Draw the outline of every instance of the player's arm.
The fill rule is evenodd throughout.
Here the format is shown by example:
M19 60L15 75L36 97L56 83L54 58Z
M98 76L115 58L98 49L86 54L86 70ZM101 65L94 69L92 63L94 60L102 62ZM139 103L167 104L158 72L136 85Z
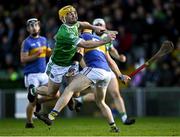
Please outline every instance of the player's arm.
M108 52L106 54L106 58L108 62L110 67L111 67L112 70L121 81L122 79L122 82L126 84L127 83L128 83L131 78L129 76L125 75L122 74L114 60L112 59Z
M83 57L82 58L80 62L79 62L81 67L84 68L87 66L85 62ZM81 52L82 56L84 56L84 48L81 48L80 54Z
M39 49L35 54L31 55L29 55L29 52L25 51L24 50L24 41L21 46L20 58L21 62L21 63L25 63L33 61L37 59L42 52L42 49Z
M126 56L122 54L119 54L117 50L112 46L112 48L111 46L109 51L111 56L112 54L112 58L113 57L118 60L122 62L126 62Z
M45 37L46 45L46 57L50 57L52 53L52 49L50 47L46 38Z
M52 53L52 49L48 47L46 50L46 56L49 57L50 57Z
M78 47L87 48L95 48L108 43L115 39L116 35L114 34L108 34L106 37L101 40L97 41L90 40L86 41L82 40L78 42L80 43L77 44Z
M116 75L118 78L121 74L122 76L122 74L114 60L112 59L108 52L106 54L106 58L109 64L109 65L113 71Z
M92 25L91 24L87 22L83 22L79 21L80 29L84 30L82 29L88 29L98 32L105 31L105 29L104 28L100 26L96 26Z
M84 60L84 58L82 58L82 60L80 61L80 65L83 69L84 68L87 66Z
M82 51L83 53L83 48L79 48L78 46L77 51L73 57L72 60L73 62L71 66L68 70L68 74L67 72L66 76L72 76L78 73L79 71L79 64L82 60L82 55L83 57L82 53L83 55Z

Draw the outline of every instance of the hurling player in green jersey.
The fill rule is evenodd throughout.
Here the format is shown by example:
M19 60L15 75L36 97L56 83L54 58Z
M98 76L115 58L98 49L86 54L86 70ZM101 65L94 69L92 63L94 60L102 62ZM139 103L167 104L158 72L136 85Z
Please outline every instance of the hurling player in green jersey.
M97 26L92 25L87 22L82 22L78 21L78 18L76 10L73 6L69 5L64 7L63 7L59 10L58 15L59 13L59 18L63 23L60 27L56 35L55 36L55 41L56 41L51 58L50 59L47 66L46 71L49 77L48 86L49 87L41 88L41 90L34 90L34 92L32 95L32 99L37 94L45 95L51 97L53 100L53 98L57 98L57 93L60 88L61 90L62 84L62 79L65 74L70 70L77 70L78 62L79 61L80 61L82 56L79 54L77 55L78 48L82 47L83 48L91 48L100 46L104 44L106 44L114 40L115 36L114 34L106 35L108 36L99 41L85 41L79 37L79 33L78 30L81 29L92 29L92 30L100 32L100 31L104 31L104 28ZM74 55L76 57L76 61L73 65Z

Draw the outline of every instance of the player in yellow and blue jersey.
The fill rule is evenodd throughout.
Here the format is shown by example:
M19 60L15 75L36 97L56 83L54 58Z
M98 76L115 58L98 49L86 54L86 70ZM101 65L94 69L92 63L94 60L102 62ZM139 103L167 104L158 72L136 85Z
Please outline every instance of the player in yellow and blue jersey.
M38 87L42 85L46 85L48 82L48 77L45 72L46 66L46 57L51 55L51 49L48 47L47 40L45 37L39 35L40 29L40 25L38 19L34 18L30 18L32 19L27 20L26 24L27 26L27 31L28 31L30 35L22 42L21 49L21 63L23 64L24 80L25 86L29 91L30 92L35 88L33 87ZM28 97L29 103L26 110L27 119L26 128L34 128L32 117L36 104L35 97L33 98L30 97L28 93Z
M106 59L106 48L105 46L101 46L97 48L85 49L84 50L84 60L87 66L90 67L95 68L99 68L103 69L107 71L110 71L111 70L108 63ZM84 30L84 32L81 36L84 40L89 41L87 40L99 41L101 38L95 35L93 35L87 31L92 31L90 30Z
M112 75L111 80L108 86L107 92L112 96L115 107L116 108L118 113L117 113L124 125L131 125L135 123L135 119L128 117L126 111L125 104L123 98L120 93L119 85L118 81L118 77L112 72ZM77 111L79 111L81 106L82 106L82 103L87 101L88 102L93 101L95 100L94 95L93 93L90 93L83 96L81 96L77 98L75 98L75 103L76 105L74 109ZM121 61L125 61L125 58L123 54L119 55L116 50L115 51L112 43L113 42L106 44L106 49L108 53L109 51L111 56L111 51L113 51L113 57L120 60ZM106 25L104 20L100 18L98 18L93 21L94 26L95 25L102 26L102 27L106 28ZM96 37L98 36L102 38L105 37L106 34L102 32L103 33L94 32L94 33ZM81 36L87 37L91 34L86 33Z
M116 107L119 113L123 123L126 125L130 125L135 123L135 120L127 117L126 111L123 98L121 96L119 93L119 88L116 76L114 73L114 72L111 71L111 80L108 86L107 91L112 97ZM93 101L95 100L93 92L89 94L85 95L81 97L75 98L76 104L75 109L79 109L78 106L80 107L84 101ZM81 35L83 38L87 40L92 39L92 36L93 36L93 40L94 39L99 37L97 35L92 35L90 33L86 32ZM98 50L100 50L106 54L107 57L107 55L109 56L109 54L107 54L109 51L109 45L111 45L109 42L108 45L99 47ZM88 53L85 53L84 58L86 60L86 59L91 60L96 57L91 52L87 52L86 48L85 51L86 52ZM120 78L123 77L128 77L125 75L121 75L121 77L119 78L123 81L123 79ZM102 65L98 62L95 64L99 65ZM84 61L87 62L93 62L93 61ZM111 59L113 58L109 57L108 58L109 59L113 60ZM92 52L95 52L95 50L92 50ZM117 66L115 63L113 66ZM107 58L106 56L104 59L108 59ZM115 62L113 61L108 61L111 62ZM96 65L94 64L93 64L94 67ZM119 77L120 75L116 75ZM87 66L89 66L88 63ZM118 69L117 67L116 69Z

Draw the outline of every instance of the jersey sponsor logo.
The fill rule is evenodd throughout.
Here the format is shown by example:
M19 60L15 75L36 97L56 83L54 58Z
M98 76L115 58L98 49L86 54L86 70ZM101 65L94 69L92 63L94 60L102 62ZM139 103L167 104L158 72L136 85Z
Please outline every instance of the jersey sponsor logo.
M41 47L41 43L39 42L37 42L38 47Z
M32 43L31 46L31 47L35 47L36 45L36 43Z

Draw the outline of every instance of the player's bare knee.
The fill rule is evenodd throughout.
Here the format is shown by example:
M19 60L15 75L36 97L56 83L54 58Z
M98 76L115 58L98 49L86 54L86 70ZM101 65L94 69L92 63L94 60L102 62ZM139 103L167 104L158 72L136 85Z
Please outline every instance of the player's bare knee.
M104 101L102 100L96 100L96 103L98 107L100 107L104 106Z

